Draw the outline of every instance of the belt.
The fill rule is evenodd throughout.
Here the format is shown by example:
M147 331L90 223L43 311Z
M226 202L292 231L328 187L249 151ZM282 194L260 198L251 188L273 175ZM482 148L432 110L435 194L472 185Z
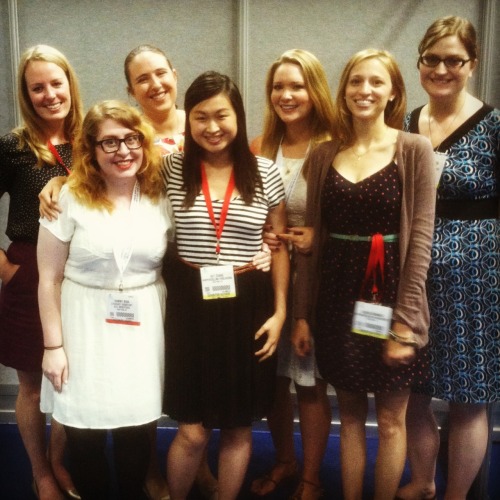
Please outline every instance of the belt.
M248 263L246 264L241 266L237 266L233 267L234 274L237 275L242 274L246 272L251 271L256 269L256 266L252 263ZM198 264L192 263L183 259L180 257L178 257L181 262L186 265L192 268L196 269L200 269L204 266L202 266Z
M499 197L480 200L437 200L436 205L436 216L453 220L469 220L494 219L499 217Z
M372 236L348 235L346 234L330 233L330 237L337 239L352 241L371 242L372 240ZM392 242L396 242L399 238L399 234L389 234L383 236L383 241L388 243Z

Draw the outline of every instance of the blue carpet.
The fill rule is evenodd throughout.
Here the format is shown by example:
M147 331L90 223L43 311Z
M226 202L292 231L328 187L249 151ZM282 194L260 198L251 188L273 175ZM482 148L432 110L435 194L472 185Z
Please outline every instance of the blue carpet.
M0 424L0 500L31 500L35 498L31 490L31 473L29 461L22 445L17 426L13 424ZM241 500L251 498L248 493L251 480L267 472L273 463L274 451L270 434L264 431L254 431L253 436L253 452L246 479L240 496ZM332 434L329 439L327 451L321 473L322 484L325 489L325 500L341 499L341 493L339 455L339 437ZM489 500L500 500L500 442L493 445L489 483ZM377 438L368 438L368 462L365 495L366 500L373 496L373 478L371 474L375 458L377 446ZM158 453L163 467L165 460L165 451L173 438L176 429L170 429L160 428L158 432ZM281 487L272 495L267 496L266 499L277 500L285 499L294 492L295 484L291 483ZM209 459L214 470L215 469L218 443L218 432L214 432L209 446ZM437 480L438 498L442 498L445 485L442 472L438 466ZM198 500L202 498L194 487L188 500ZM405 470L402 483L408 482L409 477L408 470ZM296 449L300 450L300 436L296 434Z

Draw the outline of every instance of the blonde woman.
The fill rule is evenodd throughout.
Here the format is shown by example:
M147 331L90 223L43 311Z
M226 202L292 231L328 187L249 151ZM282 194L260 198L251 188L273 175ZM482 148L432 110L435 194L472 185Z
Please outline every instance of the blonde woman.
M314 333L318 366L322 377L334 386L338 398L341 426L341 462L343 491L345 500L362 499L366 451L365 425L368 409L367 392L374 393L377 417L379 445L375 469L375 500L394 498L404 466L406 450L405 415L411 386L423 378L429 316L426 301L425 284L432 240L434 205L433 160L429 141L417 135L401 132L406 102L405 88L400 71L392 55L384 51L369 49L357 53L350 58L341 75L335 105L335 123L332 141L319 145L306 160L309 168L306 218L305 223L314 227L314 238L310 256L297 255L297 276L294 313L296 321L293 337L296 346L306 344ZM366 315L383 319L376 322L363 320Z
M41 366L44 347L37 300L38 274L36 266L36 245L38 234L38 193L49 180L56 176L67 176L72 166L72 142L82 123L82 107L77 78L67 58L55 48L38 44L23 53L18 70L18 96L23 124L11 133L0 139L0 196L7 192L10 196L9 214L6 233L12 242L6 253L0 249L0 277L2 281L0 321L0 363L18 370L19 391L16 403L16 420L32 467L35 489L39 498L48 499L63 498L58 485L71 497L79 498L62 463L62 452L64 448L64 430L54 422L52 428L52 470L46 456L45 435L45 417L40 411L39 402L42 373Z
M288 230L286 234L277 235L269 229L265 239L273 250L288 242L292 243L293 253L307 250L308 228L304 227L307 185L306 180L307 173L303 167L307 155L319 143L330 139L333 126L333 108L330 91L324 69L319 60L307 50L293 49L285 52L270 66L266 81L266 111L263 135L253 141L252 148L255 153L274 160L278 167L285 186ZM276 450L276 460L272 469L263 476L253 481L251 491L260 496L269 494L281 483L297 475L298 467L293 440L294 414L293 403L290 391L290 381L294 382L298 399L304 458L300 484L293 498L317 498L321 492L319 473L326 446L331 420L331 411L326 390L326 383L320 376L316 366L313 342L298 353L294 351L291 341L291 320L294 311L289 311L286 326L281 338L278 351L277 387L274 405L267 418ZM293 279L288 292L292 295Z

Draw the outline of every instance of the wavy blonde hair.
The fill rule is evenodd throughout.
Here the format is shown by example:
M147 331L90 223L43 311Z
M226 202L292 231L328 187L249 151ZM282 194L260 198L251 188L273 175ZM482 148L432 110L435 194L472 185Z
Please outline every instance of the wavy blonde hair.
M393 100L388 102L384 112L384 121L389 126L398 129L402 129L404 117L406 110L407 100L405 87L402 75L398 66L392 54L384 50L372 49L366 49L356 53L350 58L341 75L338 87L334 109L334 136L340 140L344 149L350 146L355 142L355 137L351 112L348 107L345 98L345 92L352 69L358 64L369 59L376 59L381 62L390 75L394 96Z
M26 50L21 57L18 69L18 98L23 124L12 131L19 139L19 148L22 149L27 146L32 150L37 159L37 167L41 167L45 164L52 166L56 164L56 159L47 146L47 139L44 129L45 125L44 121L36 112L30 98L25 77L27 67L33 61L39 61L53 63L60 67L64 72L68 80L71 102L70 110L64 121L64 132L67 140L72 141L81 128L83 117L83 110L78 81L75 73L67 58L58 50L48 45L36 45Z
M268 71L266 81L266 107L261 152L262 156L275 160L283 136L285 132L285 125L278 116L271 101L271 95L273 88L274 75L279 66L286 63L297 65L300 69L304 79L305 87L313 104L310 118L312 134L311 146L331 138L333 126L333 107L331 94L324 68L314 54L302 49L292 49L285 52L273 63Z
M91 208L102 208L112 211L113 205L107 197L106 185L95 155L97 137L102 123L106 120L113 120L125 127L135 131L143 136L143 162L136 175L142 194L157 202L165 190L160 170L161 166L161 156L157 148L154 144L155 135L153 129L135 108L123 102L116 100L107 100L94 105L89 109L83 122L82 130L76 140L72 173L68 181L68 185L77 199L83 204Z

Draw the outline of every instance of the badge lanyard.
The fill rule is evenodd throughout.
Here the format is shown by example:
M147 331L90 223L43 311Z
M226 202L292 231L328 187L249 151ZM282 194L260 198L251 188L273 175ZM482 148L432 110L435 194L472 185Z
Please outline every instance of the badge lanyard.
M370 277L374 280L371 291L373 302L382 302L382 292L379 293L379 289L377 285L377 268L380 268L381 282L382 289L384 284L384 242L382 234L378 233L372 236L370 252L364 279L361 288L361 296L366 288Z
M132 232L123 235L125 236L129 235L129 241L125 243L124 238L117 237L117 244L114 245L113 251L115 259L120 275L120 281L119 290L123 291L123 275L131 257L133 246L133 239ZM140 189L139 184L137 181L134 186L130 208L130 214L133 222L140 198ZM125 231L124 227L120 225L120 231Z
M383 290L384 280L384 240L382 234L378 233L371 237L371 247L364 279L361 287L360 296L360 300L356 301L353 315L352 332L359 334L385 339L388 338L392 315L392 308L381 305L382 298L382 294L377 285L377 269L380 268L381 280L381 287ZM363 301L363 294L368 284L370 278L374 279L371 291L373 302L369 303Z
M49 140L47 144L48 148L54 156L59 164L64 167L64 168L70 176L71 172L71 171L66 165L62 159L60 155L53 144Z
M231 173L225 194L219 222L217 223L213 209L206 172L203 162L201 165L202 189L208 213L211 221L216 233L216 237L217 241L215 251L217 258L217 263L219 262L220 248L220 241L226 220L227 215L231 198L235 186L234 173L234 169Z

